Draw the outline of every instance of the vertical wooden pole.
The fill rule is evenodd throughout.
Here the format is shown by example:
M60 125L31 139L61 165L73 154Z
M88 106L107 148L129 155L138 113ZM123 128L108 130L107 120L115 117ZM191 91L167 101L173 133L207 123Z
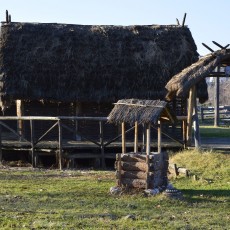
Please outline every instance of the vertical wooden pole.
M103 125L103 121L99 121L100 133L100 141L101 157L101 166L104 170L106 166L105 164L105 160L104 145L104 134Z
M16 100L16 112L18 117L24 116L24 104L22 100ZM17 125L17 130L21 137L22 135L23 137L24 131L24 122L22 120L18 120Z
M219 92L220 94L219 89L219 77L215 77L215 86L214 101L214 126L217 127L219 126ZM218 66L217 71L218 72L220 72L220 66Z
M135 122L135 126L134 141L134 153L138 153L138 122Z
M10 22L9 21L8 10L6 10L6 23Z
M147 125L143 124L143 128L142 139L142 147L141 151L142 153L146 152L145 144L146 140L145 141L146 130L146 126Z
M82 140L81 139L81 137L78 133L79 129L79 121L77 120L75 120L75 132L76 130L75 134L75 138L74 139L78 141ZM76 102L75 105L75 116L79 116L81 114L82 110L82 106L80 102Z
M34 142L34 121L32 120L30 120L30 125L31 141L31 153L32 163L32 167L37 167L37 160L35 155Z
M126 153L126 139L125 128L125 124L126 123L122 122L122 153Z
M187 123L188 121L187 128L187 145L190 146L191 146L192 138L192 122L193 116L194 100L195 96L196 98L195 91L195 86L194 86L190 89L189 94L188 111L188 116Z
M151 144L151 124L149 123L147 124L146 135L146 189L150 188L149 187L149 157L151 149L150 142Z
M162 137L162 132L161 127L162 129L161 125L161 121L159 120L158 120L158 153L161 153Z
M194 136L195 144L195 148L199 149L201 144L200 137L199 126L199 122L197 108L197 102L195 97L194 102L194 106L193 113L194 123L193 127L194 125ZM196 95L196 92L195 93Z
M59 139L59 149L58 153L59 153L58 157L59 163L59 169L61 170L63 169L62 160L62 149L63 151L62 146L62 127L61 120L59 120L58 123Z
M187 146L187 119L182 121L183 131L183 136L184 148L188 147Z
M3 158L2 147L2 127L0 124L0 161L1 163Z

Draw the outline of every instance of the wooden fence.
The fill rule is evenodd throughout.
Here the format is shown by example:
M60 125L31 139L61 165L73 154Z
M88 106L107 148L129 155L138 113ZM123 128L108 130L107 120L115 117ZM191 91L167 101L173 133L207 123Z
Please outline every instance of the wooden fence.
M204 107L206 108L201 107L200 110L200 115L201 121L204 121L205 119L214 118L215 114L214 107ZM223 107L219 107L219 116L220 114L219 118L223 120L229 120L230 118L230 106L221 106Z

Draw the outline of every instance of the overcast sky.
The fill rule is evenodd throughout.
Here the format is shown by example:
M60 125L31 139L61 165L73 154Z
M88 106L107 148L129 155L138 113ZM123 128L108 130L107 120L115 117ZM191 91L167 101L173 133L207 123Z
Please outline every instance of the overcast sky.
M201 43L205 43L215 50L219 49L212 42L213 40L225 46L230 42L230 0L155 0L4 0L0 0L0 17L1 21L5 21L5 10L7 9L11 15L12 21L23 22L50 22L93 25L132 25L171 24L176 24L176 18L178 18L181 24L185 13L187 13L186 22L191 31L198 48L198 52L202 55L209 53L207 49L203 47Z

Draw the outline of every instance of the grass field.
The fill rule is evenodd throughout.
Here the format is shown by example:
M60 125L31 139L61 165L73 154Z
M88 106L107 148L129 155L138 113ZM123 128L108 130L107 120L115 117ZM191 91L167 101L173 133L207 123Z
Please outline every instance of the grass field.
M200 135L203 137L215 137L219 138L223 137L224 138L229 137L230 139L230 128L225 126L221 127L216 127L209 125L200 125Z
M115 185L115 177L113 171L86 171L88 170L65 171L23 168L10 168L6 166L0 166L0 229L96 229L216 229L229 229L230 223L230 207L229 203L230 189L230 155L220 153L187 151L182 153L173 154L169 160L179 166L189 168L191 175L196 175L198 179L186 178L184 176L172 177L170 182L178 189L182 191L184 199L180 200L167 198L161 194L156 196L148 197L144 196L142 192L129 193L115 196L109 193L109 188Z

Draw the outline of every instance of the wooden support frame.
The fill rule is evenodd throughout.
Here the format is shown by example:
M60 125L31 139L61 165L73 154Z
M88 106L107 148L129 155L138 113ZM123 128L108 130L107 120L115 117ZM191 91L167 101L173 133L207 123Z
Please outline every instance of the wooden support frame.
M187 129L187 145L190 146L191 146L192 138L192 128L193 114L193 110L196 97L195 92L195 86L194 86L190 89L189 93L189 97L188 101L189 99L188 106L188 112Z
M17 117L21 117L24 116L24 102L21 100L16 100L16 109ZM24 131L24 121L22 120L18 120L17 123L17 130L21 137L22 135L23 137Z
M101 157L101 165L102 169L105 169L106 168L105 161L104 145L104 140L103 135L104 137L103 121L99 121L100 135L100 141Z
M123 121L121 125L122 127L122 153L126 153L126 136L125 133L126 135L125 128L125 124Z
M138 122L135 122L135 126L134 137L134 153L138 153Z
M62 145L62 125L61 120L58 120L58 131L59 135L58 146L58 157L59 169L61 170L63 169L62 160L62 150L63 152Z
M161 122L162 121L158 120L158 153L161 153L162 143L162 127Z
M149 187L149 158L151 150L151 124L149 123L147 124L146 133L146 189L150 188Z

